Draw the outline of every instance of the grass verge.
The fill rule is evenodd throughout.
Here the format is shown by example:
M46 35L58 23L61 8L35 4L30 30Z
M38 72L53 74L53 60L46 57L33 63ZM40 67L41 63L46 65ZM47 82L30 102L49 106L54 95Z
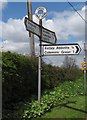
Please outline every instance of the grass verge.
M72 97L68 99L67 99L66 103L60 105L52 109L51 112L46 113L43 117L42 115L42 118L85 118L87 115L87 111L85 109L85 97L83 96L74 96L76 97Z

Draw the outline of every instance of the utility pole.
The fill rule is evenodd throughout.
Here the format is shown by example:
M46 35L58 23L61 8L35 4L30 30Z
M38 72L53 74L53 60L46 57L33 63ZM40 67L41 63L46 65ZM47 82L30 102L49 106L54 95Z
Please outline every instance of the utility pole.
M85 23L85 59L87 63L87 23ZM87 9L85 9L85 18L87 22ZM85 8L87 6L87 2L85 3ZM86 84L86 90L87 90L87 84ZM86 79L87 79L87 76L86 76ZM87 65L86 68L87 68ZM86 82L87 83L87 81ZM87 95L87 93L86 94ZM87 71L86 71L87 72ZM87 74L87 73L86 73ZM87 91L86 91L87 92Z
M87 71L85 69L84 72L84 84L85 98L85 111L87 112ZM83 60L87 63L87 23L85 21L85 41L84 48L85 56L85 60ZM87 22L87 9L85 9L85 19ZM85 2L85 8L87 6L87 2ZM87 64L85 66L87 70ZM87 119L87 113L86 116L85 116Z
M34 40L34 34L30 32L29 31L30 44L30 51L31 49L30 53L33 58L35 55ZM28 19L32 20L32 5L31 0L27 0L27 5L28 15Z

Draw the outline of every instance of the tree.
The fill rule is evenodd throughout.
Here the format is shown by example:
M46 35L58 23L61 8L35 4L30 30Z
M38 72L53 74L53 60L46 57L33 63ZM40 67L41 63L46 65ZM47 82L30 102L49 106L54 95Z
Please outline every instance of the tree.
M78 67L76 64L76 59L71 57L65 56L65 59L64 59L62 67L65 68L69 69Z
M80 68L76 65L76 59L71 57L65 56L65 58L63 62L63 65L61 66L63 70L64 76L64 80L74 80L81 76L81 72Z

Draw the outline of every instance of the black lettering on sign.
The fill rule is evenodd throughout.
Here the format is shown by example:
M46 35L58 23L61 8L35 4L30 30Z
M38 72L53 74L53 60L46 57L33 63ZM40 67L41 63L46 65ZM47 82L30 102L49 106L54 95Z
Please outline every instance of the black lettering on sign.
M64 53L62 54L67 53L71 53L71 51L63 51L62 49L61 53Z

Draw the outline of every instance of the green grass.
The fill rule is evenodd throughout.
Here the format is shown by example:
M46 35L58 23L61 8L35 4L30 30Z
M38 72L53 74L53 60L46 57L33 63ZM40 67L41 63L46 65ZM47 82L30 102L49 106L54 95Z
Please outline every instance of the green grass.
M69 102L66 102L66 103L52 109L51 108L51 112L46 113L43 117L42 115L42 118L85 118L87 115L84 111L85 111L85 97L83 96L74 96L76 97L72 97L66 100Z

